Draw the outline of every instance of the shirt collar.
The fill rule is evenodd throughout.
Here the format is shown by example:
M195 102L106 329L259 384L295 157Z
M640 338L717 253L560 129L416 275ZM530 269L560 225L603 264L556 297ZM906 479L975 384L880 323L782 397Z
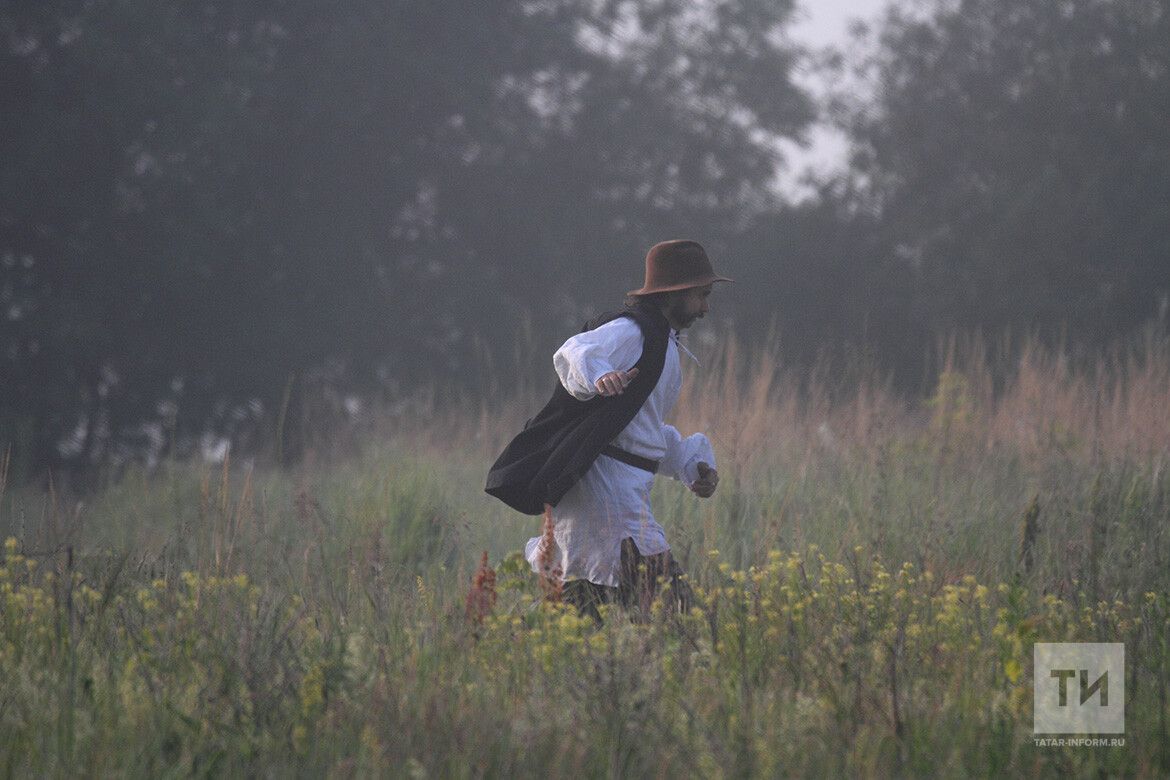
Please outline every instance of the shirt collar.
M695 355L685 346L681 339L681 332L678 330L672 329L671 334L671 339L676 343L677 347L683 351L693 361L700 367L702 367L702 365Z

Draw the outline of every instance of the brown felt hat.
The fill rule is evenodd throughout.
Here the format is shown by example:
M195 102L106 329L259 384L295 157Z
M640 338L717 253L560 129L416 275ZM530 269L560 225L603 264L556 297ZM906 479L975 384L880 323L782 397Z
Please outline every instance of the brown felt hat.
M718 281L734 281L715 274L705 251L701 245L691 240L672 240L657 243L648 252L645 261L645 281L642 288L626 293L634 296L699 287Z

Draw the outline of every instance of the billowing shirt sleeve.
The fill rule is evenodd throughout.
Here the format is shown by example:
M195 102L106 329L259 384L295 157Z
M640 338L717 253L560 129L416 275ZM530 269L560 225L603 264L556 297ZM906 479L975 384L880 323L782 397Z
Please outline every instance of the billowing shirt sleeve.
M554 368L563 387L578 400L587 400L597 394L595 383L598 378L614 370L630 370L640 358L643 347L643 337L638 324L628 317L620 317L593 330L573 336L558 349L553 358Z
M683 438L677 429L668 424L663 424L663 433L666 445L666 453L660 465L661 472L667 474L689 486L698 479L698 462L705 462L712 468L716 468L715 458L710 442L704 434L699 433Z

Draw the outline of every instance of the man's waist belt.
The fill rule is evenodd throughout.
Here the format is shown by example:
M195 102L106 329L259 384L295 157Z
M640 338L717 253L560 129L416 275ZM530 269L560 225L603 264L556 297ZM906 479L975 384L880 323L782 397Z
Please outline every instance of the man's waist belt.
M631 466L656 474L659 467L659 462L648 458L631 453L611 444L607 444L601 451L602 454Z

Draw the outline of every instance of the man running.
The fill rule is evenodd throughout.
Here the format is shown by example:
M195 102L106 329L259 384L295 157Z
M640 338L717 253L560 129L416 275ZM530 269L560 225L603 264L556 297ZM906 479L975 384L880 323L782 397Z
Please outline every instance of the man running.
M534 515L551 505L555 542L552 550L539 536L528 541L525 555L538 573L552 560L564 579L563 598L584 613L599 619L597 605L616 601L629 608L648 609L660 577L670 577L677 608L689 609L689 593L663 531L651 512L650 492L655 474L664 473L684 483L701 498L713 496L719 480L711 444L701 432L685 438L665 420L676 403L681 386L679 334L708 312L713 283L730 280L715 274L704 249L695 241L675 240L658 243L646 254L644 286L627 294L626 309L591 320L584 331L565 342L553 357L559 381L552 398L502 453L489 473L486 491L521 511Z

